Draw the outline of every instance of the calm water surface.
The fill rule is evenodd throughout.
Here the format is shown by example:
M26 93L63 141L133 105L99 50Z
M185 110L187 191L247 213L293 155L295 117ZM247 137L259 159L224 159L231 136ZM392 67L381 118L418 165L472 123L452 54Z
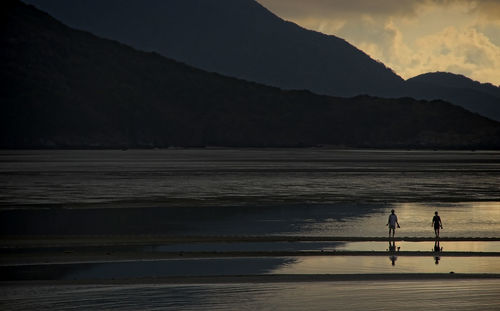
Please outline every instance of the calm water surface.
M427 273L473 273L478 274L491 273L500 274L500 257L447 257L446 255L437 257L429 256L416 257L408 256L397 256L397 254L387 254L387 256L308 256L286 257L257 257L176 259L154 260L118 261L105 262L69 263L8 266L0 266L0 270L6 280L80 280L146 278L156 278L178 276L219 276L242 275L283 274L360 274Z
M13 208L25 205L61 204L70 205L116 203L138 203L146 205L157 203L235 204L280 202L305 203L328 203L342 201L418 202L423 201L439 202L444 201L500 201L500 152L394 151L351 151L312 149L284 149L272 150L233 149L229 150L140 150L118 151L0 151L0 185L3 190L0 199L0 207Z
M0 151L0 198L1 234L167 234L195 235L270 234L384 236L387 215L392 208L396 209L401 227L397 234L403 236L432 236L431 220L435 209L439 210L444 224L443 236L498 236L500 231L500 153L483 151L374 151L306 149L255 150L251 149L218 149L212 150L139 150L117 151Z
M389 246L388 242L247 242L245 243L179 243L150 247L144 247L144 251L163 252L202 251L206 252L221 251L310 251L318 250L329 251L389 251ZM500 252L500 241L464 241L460 242L448 241L443 242L439 241L439 247L442 251L453 252ZM435 243L431 241L419 242L398 241L394 243L400 251L434 251Z

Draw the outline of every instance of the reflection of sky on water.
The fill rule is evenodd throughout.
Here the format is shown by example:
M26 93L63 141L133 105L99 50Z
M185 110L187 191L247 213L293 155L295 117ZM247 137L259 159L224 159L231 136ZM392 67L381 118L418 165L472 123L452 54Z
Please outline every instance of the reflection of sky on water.
M438 211L443 223L443 228L441 232L441 237L498 237L500 230L500 202L470 202L466 203L404 203L392 204L388 207L375 210L366 215L344 219L340 221L334 219L319 223L307 224L301 229L311 235L354 236L388 236L388 230L385 225L391 209L394 208L401 228L396 230L396 236L402 237L406 236L433 237L434 233L432 225L432 218L436 210Z
M145 247L143 251L166 252L195 251L203 251L207 252L218 251L311 251L317 251L321 250L328 251L384 251L388 250L389 246L388 242L246 242L244 243L196 243L182 244L184 243L157 246L151 247ZM440 243L440 247L445 251L484 252L500 252L500 241L467 241L461 242L445 241ZM403 251L434 251L434 241L418 242L396 241L396 247Z
M187 235L284 235L327 236L370 236L385 237L389 233L385 223L392 207L396 210L401 228L396 230L396 237L433 237L434 233L431 222L437 204L424 204L408 203L402 204L364 203L338 203L334 204L304 205L257 206L235 207L228 206L210 207L133 208L117 209L69 209L7 210L0 211L0 233L5 234L158 234ZM500 230L500 202L472 202L468 203L440 203L437 208L442 219L444 228L441 232L442 237L498 237Z
M231 258L181 259L109 262L91 263L75 263L44 265L8 266L0 267L4 280L47 280L60 279L69 280L102 279L151 278L175 276L205 276L228 275L281 274L357 274L398 273L447 273L451 272L460 273L500 273L500 257L451 257L441 256L439 264L435 264L434 256L417 257L405 256L387 252L387 256L320 256Z
M343 242L246 242L244 243L194 243L182 244L184 243L156 246L153 249L149 248L144 248L145 251L166 252L195 251L209 252L218 251L242 251L246 252L253 251L257 252L260 251L318 251L322 249L331 249L341 245Z
M378 273L447 273L451 272L460 273L500 273L500 257L448 257L442 256L438 265L435 264L434 256L425 257L397 256L397 252L386 256L338 256L296 257L294 261L287 262L271 272L278 274L339 274ZM392 265L390 256L396 256L395 265Z
M145 284L115 285L68 285L52 286L48 285L0 287L0 304L3 310L52 310L56 306L74 310L201 310L354 310L389 310L388 305L394 305L394 308L412 311L429 310L452 310L457 311L468 310L495 311L500 309L500 280L436 280L432 281L354 281L309 283L235 284L177 285Z
M473 252L500 252L500 242L492 241L494 242L472 241L459 242L447 241L441 241L440 246L443 251L456 252L454 251ZM389 247L388 242L346 242L332 248L324 248L324 250L334 250L357 251L383 251L388 250ZM403 251L434 251L434 242L430 241L422 242L416 242L396 241L396 247Z
M397 204L396 206L400 219L400 223L404 223L408 231L419 232L431 232L432 236L433 229L431 223L434 211L438 211L443 223L443 229L440 234L443 236L496 236L500 233L500 202L471 202L469 203L464 203L448 204L444 203L436 204L421 204L417 203ZM426 230L421 230L423 226Z

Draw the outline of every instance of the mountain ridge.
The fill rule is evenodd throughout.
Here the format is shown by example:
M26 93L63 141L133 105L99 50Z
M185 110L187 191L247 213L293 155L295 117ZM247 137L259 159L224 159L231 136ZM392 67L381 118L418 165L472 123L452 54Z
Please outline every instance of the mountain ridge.
M119 41L145 51L153 50L163 55L202 69L286 89L308 89L319 94L339 96L355 96L361 94L383 95L404 80L383 64L370 58L367 54L340 38L305 29L289 21L283 20L254 0L149 0L145 1L123 0L76 0L72 1L48 0L41 1L31 0L27 2L35 4L70 26L89 31L103 37Z
M495 120L500 120L500 87L495 86L490 83L482 83L473 80L465 76L446 72L433 72L416 76L407 80L407 94L410 94L417 98L428 99L443 98L453 103L456 103L470 111L479 113Z
M464 75L447 72L438 71L434 72L430 72L418 75L414 77L407 79L407 81L412 82L422 82L437 85L458 88L469 88L481 91L500 98L500 86L496 86L491 83L483 83L472 79Z
M205 70L286 89L307 89L319 94L350 97L362 94L386 97L410 97L429 100L440 99L456 104L487 117L500 121L500 100L483 89L468 85L459 88L427 82L424 75L404 80L389 68L341 38L305 29L289 21L284 21L254 0L149 0L145 1L123 0L26 0L50 13L70 26L89 31L100 36L119 41L144 51L155 51L163 55Z
M500 123L470 113L462 108L441 101L425 102L408 98L388 99L360 96L353 98L341 98L317 95L307 91L288 91L207 72L164 57L156 53L138 51L118 42L100 38L90 33L69 28L46 14L17 0L7 0L0 4L3 12L8 12L0 35L0 54L4 62L0 63L0 82L2 86L0 97L0 148L149 148L219 146L242 147L296 147L326 145L342 147L483 149L500 148Z

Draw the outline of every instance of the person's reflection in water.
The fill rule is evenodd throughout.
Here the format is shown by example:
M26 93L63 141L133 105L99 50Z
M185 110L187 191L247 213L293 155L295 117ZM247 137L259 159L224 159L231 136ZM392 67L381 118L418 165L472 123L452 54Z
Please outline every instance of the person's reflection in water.
M434 258L436 266L437 265L438 265L441 258L440 259L439 253L442 252L443 247L440 246L440 242L438 238L436 238L434 246L434 250L433 250L435 254Z
M393 266L394 266L397 259L397 257L395 253L396 251L396 247L395 240L389 240L389 245L388 252L391 253L389 257ZM399 247L397 247L398 252L399 251Z

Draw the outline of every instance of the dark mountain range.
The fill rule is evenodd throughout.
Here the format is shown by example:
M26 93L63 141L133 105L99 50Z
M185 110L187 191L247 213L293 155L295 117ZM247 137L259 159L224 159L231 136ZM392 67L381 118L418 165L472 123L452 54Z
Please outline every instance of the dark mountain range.
M464 76L445 72L437 72L431 73L423 74L407 80L406 87L406 94L416 98L429 99L441 98L461 106L469 110L491 118L496 120L500 120L500 88L488 83L480 83Z
M389 100L364 96L349 99L315 95L308 91L285 91L196 69L153 53L141 52L117 42L99 38L89 33L71 29L37 9L14 0L1 1L2 23L0 42L0 82L2 86L0 96L0 148L62 147L81 148L196 146L214 145L225 146L306 146L322 144L358 147L475 148L500 148L500 124L469 112L464 109L441 101L427 102L405 98Z
M306 89L316 93L337 96L353 96L361 94L390 97L411 97L419 99L442 99L483 115L500 121L500 101L483 87L477 88L469 83L447 84L441 79L430 78L433 74L415 77L407 83L382 64L374 60L342 39L303 29L295 24L282 20L253 0L30 0L26 0L70 26L130 45L141 50L152 51L202 69L286 89Z
M119 41L145 51L155 51L163 55L202 69L286 89L307 89L316 93L340 96L353 96L361 94L386 95L404 80L382 64L374 60L342 39L307 30L277 17L254 0L71 0L27 0L71 27L88 31L102 37Z

